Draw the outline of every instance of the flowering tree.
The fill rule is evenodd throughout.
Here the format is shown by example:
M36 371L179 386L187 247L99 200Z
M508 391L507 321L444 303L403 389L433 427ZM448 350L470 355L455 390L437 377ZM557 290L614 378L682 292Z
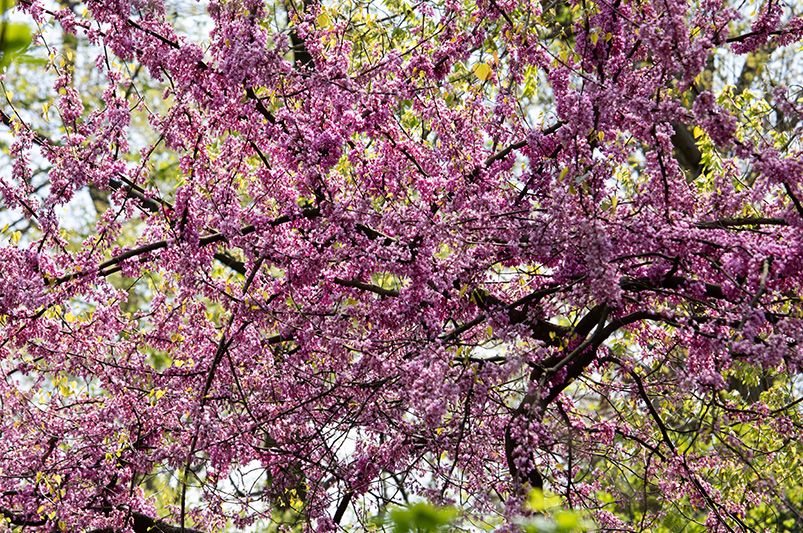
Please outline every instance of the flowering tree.
M597 527L674 530L693 523L724 531L789 526L802 518L801 375L803 368L803 181L800 65L791 61L803 35L803 20L782 0L732 4L727 0L424 1L420 2L211 0L203 4L164 0L18 1L2 23L19 37L5 48L2 119L8 169L0 178L4 225L0 254L0 515L16 530L204 532L279 521L322 530L359 526L389 505L422 499L459 506L466 528L514 527L532 488L560 494L564 506L588 510Z

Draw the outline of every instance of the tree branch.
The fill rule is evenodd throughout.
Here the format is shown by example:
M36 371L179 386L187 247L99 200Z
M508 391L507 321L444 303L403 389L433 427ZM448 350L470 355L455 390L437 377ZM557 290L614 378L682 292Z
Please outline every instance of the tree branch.
M355 280L350 280L339 278L334 278L333 281L335 284L374 293L384 297L395 297L399 296L399 290L387 289L376 285L365 283Z
M175 526L168 524L164 521L158 520L141 513L133 512L131 515L131 519L129 524L134 533L205 533L197 529L187 527ZM119 533L122 529L105 528L92 530L86 533Z
M700 229L726 229L745 226L758 226L765 225L788 226L788 222L781 218L773 218L757 217L753 218L747 217L739 218L727 218L715 220L698 222L695 226Z

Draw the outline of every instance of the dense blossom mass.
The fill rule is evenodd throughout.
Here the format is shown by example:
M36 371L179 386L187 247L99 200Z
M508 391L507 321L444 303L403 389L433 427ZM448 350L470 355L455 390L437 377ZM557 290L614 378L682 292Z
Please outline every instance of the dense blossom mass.
M602 529L678 531L691 524L717 531L781 530L803 522L801 375L803 368L803 187L801 65L793 61L803 38L803 21L794 2L707 0L444 0L361 2L230 0L19 0L3 21L24 21L34 34L29 48L4 58L2 117L5 166L0 177L0 471L0 516L17 531L217 531L271 523L318 530L361 529L386 509L423 499L460 508L460 528L515 530L530 514L533 488L555 494Z

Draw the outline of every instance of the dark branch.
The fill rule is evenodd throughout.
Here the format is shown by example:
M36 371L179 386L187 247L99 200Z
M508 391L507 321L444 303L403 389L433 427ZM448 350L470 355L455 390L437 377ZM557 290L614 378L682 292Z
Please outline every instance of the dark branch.
M205 533L197 529L187 527L175 526L171 525L138 512L135 512L131 514L131 519L129 523L134 533ZM123 529L104 528L106 529L97 529L89 531L88 533L118 533Z
M348 280L340 278L334 278L333 282L338 285L357 289L377 294L384 297L395 297L399 296L399 290L388 289L375 285L362 282L355 280Z
M702 155L696 144L694 137L685 124L677 121L672 124L674 131L671 140L675 149L675 154L680 165L688 170L692 173L692 178L698 177L702 172L702 164L701 166Z
M716 220L697 222L696 227L700 229L724 229L747 226L775 225L780 226L789 226L788 222L781 218L770 218L760 217L752 218L747 217L743 218L727 218Z
M622 290L634 292L640 292L648 290L656 290L665 289L672 290L677 289L689 283L695 282L679 276L667 276L660 280L656 281L646 277L634 277L626 276L621 279L619 285ZM705 296L717 299L725 299L724 292L720 286L709 283L704 283L705 289Z

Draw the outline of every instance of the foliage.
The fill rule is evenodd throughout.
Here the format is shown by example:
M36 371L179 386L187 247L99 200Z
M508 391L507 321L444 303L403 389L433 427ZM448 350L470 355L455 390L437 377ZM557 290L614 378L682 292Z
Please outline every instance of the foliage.
M424 503L417 503L404 508L391 509L390 514L390 520L393 524L393 531L397 533L420 532L434 532L446 530L456 516L456 511L451 508L439 508L430 504Z
M302 0L18 0L1 2L0 227L0 517L18 531L183 531L344 529L558 531L792 530L803 521L803 380L803 189L801 44L803 20L794 3L717 0L424 0Z
M15 22L9 22L4 18L0 20L0 70L10 64L20 52L24 51L31 43L32 37L31 30L27 24ZM0 0L0 16L6 13L13 5L12 0Z

